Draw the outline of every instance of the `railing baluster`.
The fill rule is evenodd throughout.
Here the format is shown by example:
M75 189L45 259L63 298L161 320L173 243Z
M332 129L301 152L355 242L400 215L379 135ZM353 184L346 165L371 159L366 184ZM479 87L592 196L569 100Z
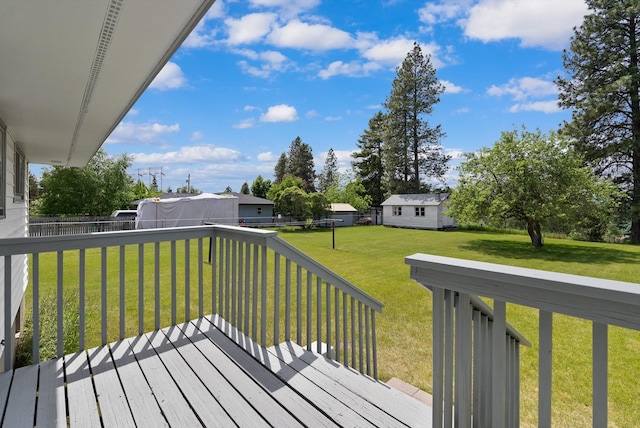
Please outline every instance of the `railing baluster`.
M184 313L184 323L191 319L190 312L190 303L191 299L190 292L191 287L190 280L190 268L191 264L190 255L190 240L185 238L184 243L185 248L184 261L184 279L185 283L184 287L184 306L185 304Z
M201 318L204 316L204 268L203 270L204 263L203 238L199 238L198 241L198 317Z
M343 336L344 344L343 349L344 347L343 354L343 364L348 366L348 347L349 342L348 331L348 322L349 324L348 315L348 294L343 291L342 294L343 300L342 304L343 320Z
M12 273L11 256L7 254L4 258L4 370L7 371L11 370L13 365L13 360L11 356L13 355L13 349L12 316L12 292L11 288L12 280Z
M176 241L172 240L170 245L171 267L171 325L177 325L177 260Z
M608 326L605 324L594 322L592 335L593 339L592 351L593 355L593 364L592 362L593 377L592 381L593 385L593 427L606 427L608 418Z
M356 315L355 304L356 300L352 295L350 299L351 319L351 367L356 368L356 330L355 313Z
M285 341L291 341L291 261L288 259L286 259L285 266Z
M332 338L331 315L331 285L327 282L325 282L325 301L326 311L325 315L326 319L326 356L329 358L333 358L331 349L332 343Z
M244 280L245 278L244 307L244 330L245 334L249 335L250 329L249 319L250 311L250 294L251 290L250 285L252 260L251 259L251 244L247 242L245 245L245 273ZM254 264L254 270L255 268L255 262Z
M552 312L544 311L539 311L539 361L538 402L538 425L541 427L551 427L551 408L552 386L552 331L553 321Z
M119 254L119 276L120 282L119 311L120 318L119 322L120 328L120 335L119 339L122 340L125 338L125 246L121 244Z
M456 293L450 290L445 290L444 303L445 301L444 312L444 410L444 427L453 427L453 376L454 322L454 301Z
M262 246L262 256L261 268L262 266L261 274L261 325L261 345L266 346L267 322L267 246Z
M257 312L259 295L258 292L258 274L260 265L259 262L259 246L254 244L253 249L253 282L252 305L252 332L251 336L254 341L258 340L257 339L257 324L258 317Z
M138 334L141 335L144 333L144 264L144 244L140 243L142 244L138 244L138 325Z
M39 253L34 253L32 259L33 266L32 267L32 312L32 363L34 364L39 363L40 326L40 315L39 304L40 300L39 291L40 282ZM79 314L80 320L80 325L84 327L84 313L80 309ZM84 291L82 287L80 290L80 305L83 304ZM84 343L84 332L82 328L79 337L80 343Z
M85 350L86 324L86 300L85 296L86 282L86 253L85 249L80 249L79 252L79 324L79 350ZM39 274L39 267L38 269L38 276ZM34 261L36 256L34 255ZM34 310L34 316L35 314L35 308Z
M231 298L230 294L231 268L231 250L230 239L225 239L225 262L224 269L225 273L224 278L224 309L222 313L223 318L228 320L230 315L230 302Z
M373 368L373 375L374 379L378 380L377 352L377 344L376 346L377 340L376 335L375 310L372 308L370 308L371 316L371 328L372 346Z
M107 296L107 247L101 247L101 305L102 327L102 345L106 345L108 341L108 333L107 335L108 321ZM63 356L62 346L59 350L59 357ZM59 323L61 323L62 317L61 311L59 314ZM60 284L60 297L62 293L62 284ZM60 299L59 303L61 306L62 302ZM62 281L62 277L59 277L60 281ZM60 327L60 331L62 331L62 327Z
M472 399L473 413L473 427L476 428L480 426L480 422L482 418L481 396L482 394L482 363L483 349L486 344L482 337L482 314L480 310L474 308L472 313L473 327L473 395Z
M236 303L237 307L236 322L236 326L240 332L244 332L243 325L243 301L244 271L244 254L242 242L239 242L237 251L238 255L238 266L237 291L237 298Z
M365 316L365 352L366 374L371 376L370 365L370 340L369 331L370 327L369 322L369 313L368 308L365 308L364 314Z
M302 345L302 268L300 265L296 265L296 340L299 345Z
M339 291L338 287L334 287L334 300L335 304L334 306L335 344L335 349L334 353L332 357L335 360L339 362L340 356L341 347L340 340L340 317L339 319L340 312L340 308Z
M505 352L506 320L506 304L504 301L494 300L493 345L493 350L492 370L493 380L492 385L493 389L492 394L492 427L497 428L503 428L505 425Z
M362 303L358 301L358 343L359 365L358 370L363 374L363 353L364 355L363 348L363 331L362 308Z
M212 284L211 289L211 315L218 313L217 300L217 295L219 284L217 281L218 268L217 251L217 239L215 233L210 239L210 253L209 257L211 262L211 280Z
M321 353L322 337L322 284L322 280L319 276L316 279L316 352L320 354Z
M154 294L155 330L160 330L160 242L155 242L154 249Z
M443 393L444 379L443 375L444 365L444 315L445 307L444 296L445 290L434 286L432 299L433 303L433 341L432 345L433 351L433 402L432 425L436 427L442 427L442 402L444 398Z
M237 325L237 289L238 273L239 267L238 265L237 242L235 239L231 241L231 275L230 288L231 294L230 303L231 307L230 318L226 319L231 322L232 325Z
M307 284L306 301L307 305L306 324L306 331L307 339L306 337L307 346L307 350L311 352L312 344L312 276L311 272L307 271Z
M225 284L224 280L225 270L225 255L224 250L225 238L219 238L219 250L218 255L219 259L218 264L219 275L218 290L218 305L217 312L220 316L224 317L224 292Z
M472 328L472 313L470 299L470 295L466 293L459 293L457 297L457 304L455 312L455 368L456 372L455 377L455 410L454 425L457 427L466 427L470 426L471 420L471 400L472 382L471 373L472 365L471 360L472 338L471 334Z
M274 306L273 310L274 318L274 322L273 341L276 346L279 344L280 322L280 256L278 253L274 253Z

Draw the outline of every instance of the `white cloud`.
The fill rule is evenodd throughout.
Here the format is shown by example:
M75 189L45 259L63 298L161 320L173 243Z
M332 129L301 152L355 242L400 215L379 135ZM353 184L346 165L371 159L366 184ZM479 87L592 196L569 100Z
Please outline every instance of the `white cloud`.
M386 40L379 40L368 47L362 50L361 55L368 60L393 66L401 64L409 52L413 50L414 44L414 40L402 36ZM432 65L437 68L443 67L444 63L437 57L441 50L440 46L435 43L420 43L420 47L424 56L430 55Z
M242 109L245 111L252 111L259 110L259 108L254 106L248 105L247 105Z
M251 128L255 125L255 120L252 118L247 118L233 125L233 128L240 129L246 129Z
M260 122L292 122L298 120L298 115L295 107L290 106L285 104L282 104L269 107L266 113L262 114L260 117Z
M468 0L449 0L451 1L438 3L436 2L427 2L424 7L420 8L418 11L419 20L429 26L443 22L447 22L456 18L463 14L470 1Z
M352 61L348 63L345 63L341 61L334 61L325 69L320 71L317 76L324 80L325 80L338 75L344 75L352 77L361 77L369 75L373 71L380 69L380 65L374 62L370 62L362 64L358 61Z
M258 154L257 159L258 161L263 162L275 162L278 158L278 156L276 156L270 151Z
M328 121L338 121L342 120L342 116L328 116L323 120Z
M180 67L175 62L168 62L159 73L150 85L150 88L161 90L161 91L180 88L186 86L187 81Z
M546 113L547 114L552 113L556 113L562 111L558 104L558 100L550 100L548 101L542 101L527 103L520 104L516 104L511 107L509 111L515 113L525 111L530 111Z
M309 110L305 115L305 116L307 119L311 119L316 117L319 116L319 112L315 110Z
M464 88L446 80L440 80L440 82L445 88L445 93L451 94L455 94L463 92L465 92Z
M234 45L245 44L255 42L260 40L271 31L271 27L277 21L277 15L273 13L254 13L243 16L239 19L227 18L224 22L227 27L228 36L227 43Z
M288 58L279 52L270 50L259 52L247 49L242 50L236 50L235 52L252 60L262 62L257 66L253 65L246 61L242 60L238 62L239 66L246 73L258 77L267 78L275 71L284 71L288 66Z
M470 8L468 18L462 22L465 34L469 37L488 42L512 38L520 39L522 47L542 47L554 50L560 50L567 46L574 27L579 26L588 10L584 0L481 0Z
M161 153L141 153L133 154L135 162L139 163L158 164L173 164L197 162L223 162L236 161L244 159L243 155L238 151L233 149L204 145L199 146L185 146L176 151L172 151Z
M444 154L451 157L452 161L453 160L465 159L465 154L462 150L458 149L447 148L444 150Z
M494 96L500 96L507 95L511 97L515 100L525 100L531 98L537 98L546 97L550 95L556 95L558 92L558 88L554 82L537 78L527 77L517 79L510 79L508 83L498 86L493 85L487 90L487 94Z
M287 17L295 16L300 13L310 10L320 4L320 0L249 0L250 6L257 8L264 7L273 8L277 8L280 15Z
M163 136L175 133L180 130L179 124L167 125L156 123L137 123L122 121L115 129L106 141L106 143L124 143L133 142L146 143L162 141Z
M311 24L295 19L280 27L276 27L267 37L267 41L272 44L279 47L304 49L316 51L322 51L334 49L343 49L353 47L354 41L350 34L346 32L330 26L322 24Z
M195 131L197 132L193 132L191 136L190 141L196 141L200 140L204 137L204 133L200 131Z

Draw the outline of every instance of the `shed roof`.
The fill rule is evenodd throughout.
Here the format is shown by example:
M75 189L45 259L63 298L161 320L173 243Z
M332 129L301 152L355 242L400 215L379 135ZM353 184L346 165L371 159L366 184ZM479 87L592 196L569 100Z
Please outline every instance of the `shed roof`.
M391 196L381 204L384 206L393 205L432 206L437 206L441 204L449 197L450 193L429 193L425 194L399 194Z
M354 208L354 207L347 203L332 203L331 206L331 211L336 212L357 212L358 210Z
M226 192L222 193L218 193L218 195L230 195L234 196L238 198L239 205L274 205L274 202L270 200L258 197L251 195L244 194L239 192Z

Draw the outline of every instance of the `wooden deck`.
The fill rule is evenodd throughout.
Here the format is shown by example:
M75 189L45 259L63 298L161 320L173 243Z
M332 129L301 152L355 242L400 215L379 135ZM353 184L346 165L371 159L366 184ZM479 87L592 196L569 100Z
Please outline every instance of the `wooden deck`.
M431 408L399 391L289 342L268 349L255 344L218 316L211 316L58 359L0 374L0 392L1 426L12 427L52 426L105 427L159 427L163 426L248 427L344 426L349 427L415 427L431 425Z

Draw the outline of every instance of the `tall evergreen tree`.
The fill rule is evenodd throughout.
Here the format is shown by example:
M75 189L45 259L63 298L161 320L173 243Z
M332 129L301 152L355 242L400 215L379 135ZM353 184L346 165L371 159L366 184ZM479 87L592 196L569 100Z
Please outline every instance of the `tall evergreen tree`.
M354 161L352 161L352 166L357 176L365 190L365 193L371 197L371 204L378 207L383 202L385 198L383 158L383 147L386 117L382 112L378 111L368 122L368 129L365 130L356 144L359 149L359 151L353 153Z
M330 148L327 155L323 169L320 174L318 178L318 191L323 193L327 191L337 178L338 176L338 171L337 158L333 149L334 148Z
M284 151L280 156L275 166L275 183L280 183L289 171L289 160L286 153Z
M573 109L571 122L565 124L565 129L574 139L576 148L584 153L587 160L597 173L614 178L629 195L630 205L629 215L631 222L631 243L640 244L640 71L639 67L640 45L640 3L636 0L585 0L591 12L585 18L583 24L576 29L571 41L570 51L564 51L563 64L569 76L556 79L560 90L560 106Z
M251 194L250 189L247 182L244 182L241 187L240 193L247 195L249 195Z
M298 136L290 145L288 156L288 172L295 177L301 178L303 182L303 189L308 193L315 192L314 182L316 177L314 169L314 164L312 152L312 148L307 144L302 142L301 138Z
M432 114L434 105L439 102L439 95L444 92L444 86L440 84L436 76L436 71L430 60L430 55L423 55L420 45L414 42L414 46L397 71L397 75L392 84L392 90L384 105L387 110L386 133L384 152L384 161L387 190L392 193L420 193L422 178L427 177L441 179L447 171L448 156L444 155L440 141L445 136L439 125L432 127L425 116Z

